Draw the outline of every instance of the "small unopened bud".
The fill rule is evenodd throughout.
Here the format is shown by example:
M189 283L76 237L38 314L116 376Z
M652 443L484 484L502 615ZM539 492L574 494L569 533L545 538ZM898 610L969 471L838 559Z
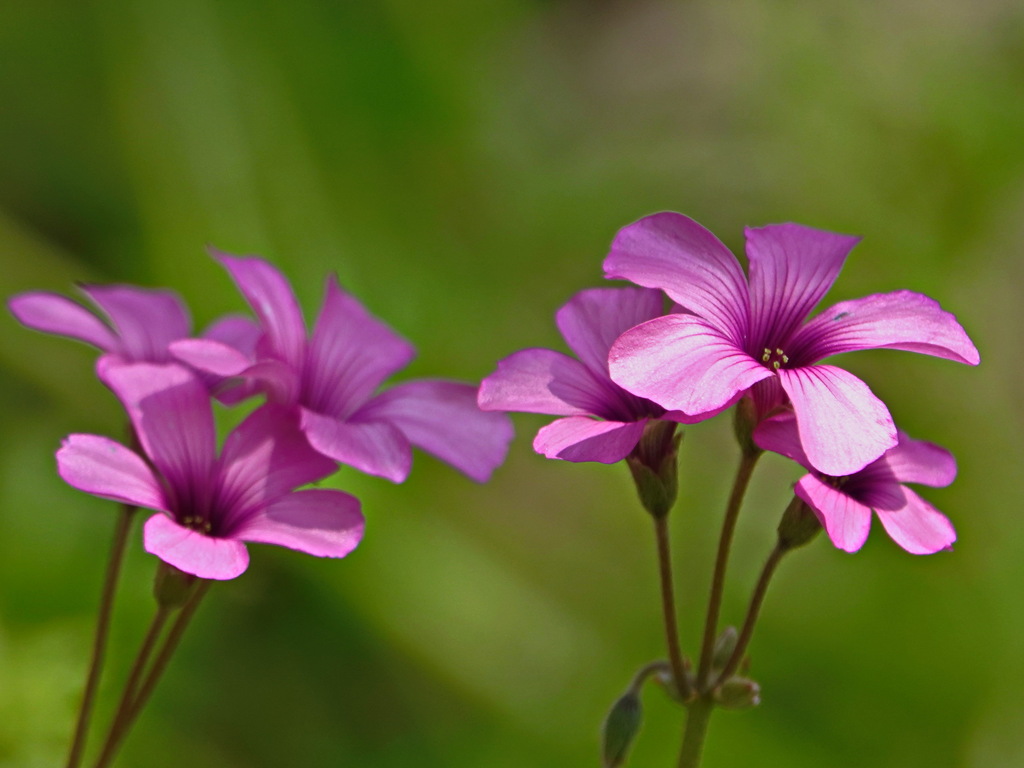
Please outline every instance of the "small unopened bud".
M602 730L602 754L604 768L617 768L625 763L628 752L640 729L642 721L642 706L638 693L630 689L614 703L605 720Z
M821 523L816 515L799 496L795 496L785 511L778 527L778 545L784 551L794 549L807 544L823 529Z
M724 708L733 709L744 709L756 706L760 703L760 687L758 683L748 678L735 676L731 678L715 689L713 695L715 702Z
M635 449L627 456L626 460L634 479L641 502L646 510L655 517L663 517L668 514L675 502L678 490L677 452L683 434L675 434L677 424L671 421L651 420L645 426L642 437Z
M181 607L187 600L197 579L198 578L161 561L156 572L154 584L154 595L160 607L172 609Z
M758 416L756 406L750 396L745 396L736 404L734 414L734 432L742 452L746 456L751 457L756 456L764 451L753 441L753 433L758 424Z
M734 652L738 639L738 633L735 627L730 625L725 628L716 640L712 660L712 669L722 670L726 665Z

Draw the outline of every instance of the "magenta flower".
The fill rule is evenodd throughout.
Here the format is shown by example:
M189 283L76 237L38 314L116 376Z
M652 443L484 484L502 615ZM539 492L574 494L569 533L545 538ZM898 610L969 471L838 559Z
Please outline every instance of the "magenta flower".
M815 512L835 546L848 552L858 551L867 538L873 509L890 537L905 550L914 554L930 554L950 547L956 539L954 528L947 518L903 483L918 483L934 487L947 487L955 478L957 470L954 457L946 450L934 444L909 438L905 433L899 431L897 445L856 473L840 477L827 476L813 468L801 445L795 419L790 411L766 419L754 430L754 440L761 448L789 457L811 471L796 483L795 492Z
M668 212L648 216L620 230L604 264L606 276L660 289L693 314L675 314L653 319L625 333L610 350L611 379L627 389L671 409L693 414L719 411L749 392L761 417L789 402L795 412L800 438L813 468L836 476L853 474L897 444L897 433L888 409L859 378L835 366L816 363L838 353L874 348L903 349L974 365L979 362L978 352L954 316L926 296L903 290L839 303L804 324L805 318L830 288L857 239L789 223L745 230L750 282L729 250L710 232L684 215Z
M614 340L627 329L663 314L663 296L659 291L633 288L581 290L556 313L556 323L564 339L579 360L550 349L536 348L521 350L499 361L497 371L484 379L479 390L478 401L482 409L539 413L565 416L540 429L534 441L534 449L546 457L578 462L587 461L614 463L624 459L637 445L649 420L658 419L687 423L696 420L681 413L669 413L660 405L626 391L611 380L608 371L608 350Z
M67 438L57 455L59 473L67 483L85 492L160 511L144 524L144 549L178 569L205 579L231 579L243 573L249 562L244 541L274 544L319 556L343 557L362 539L364 525L358 499L336 490L292 490L331 474L336 465L310 448L290 414L278 406L265 405L250 415L227 438L218 459L212 409L206 389L194 374L178 364L162 365L141 364L101 366L100 374L126 407L146 459L109 438L78 433Z
M172 345L174 354L198 369L223 376L240 377L253 390L265 392L269 400L299 411L300 426L311 446L324 455L365 472L402 482L411 470L412 444L424 449L478 481L485 481L504 458L513 433L507 416L483 412L476 406L476 387L446 380L414 380L374 394L387 377L408 364L415 353L411 345L366 311L355 299L343 291L333 277L328 280L325 299L310 339L296 298L284 276L264 260L213 252L229 272L259 318L263 333L252 354L214 340L189 340Z

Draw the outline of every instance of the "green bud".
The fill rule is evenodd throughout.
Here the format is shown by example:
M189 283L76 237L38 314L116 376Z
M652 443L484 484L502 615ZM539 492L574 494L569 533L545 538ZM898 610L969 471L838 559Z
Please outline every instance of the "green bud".
M754 443L752 435L758 424L758 415L751 396L743 396L736 405L734 412L734 432L742 452L747 456L756 456L764 451Z
M675 434L677 423L668 421L651 420L647 424L636 448L625 458L634 479L641 502L646 510L655 517L663 517L668 514L675 502L678 490L677 452L683 434Z
M732 655L736 647L738 639L738 632L734 626L727 626L718 637L715 643L712 661L712 669L720 670L725 667Z
M713 691L713 697L715 702L724 708L731 709L745 709L757 706L760 702L760 687L758 683L748 678L734 676Z
M154 595L159 605L164 608L180 608L187 600L197 579L197 578L161 561L156 572L154 584Z
M777 530L779 547L785 551L803 546L813 540L822 529L821 523L816 515L799 496L795 496L784 513Z
M630 689L614 703L605 720L602 730L602 752L604 768L617 768L625 763L628 752L640 729L642 721L642 706L638 693Z

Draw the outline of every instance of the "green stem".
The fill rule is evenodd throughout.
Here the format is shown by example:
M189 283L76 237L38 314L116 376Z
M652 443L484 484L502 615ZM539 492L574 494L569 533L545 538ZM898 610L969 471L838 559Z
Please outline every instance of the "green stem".
M136 507L126 504L122 508L117 520L99 606L91 659L81 705L67 762L67 768L77 768L83 756L93 709L104 662L116 588Z
M662 605L667 645L673 680L678 693L684 701L691 698L693 692L686 671L686 667L681 654L675 603L667 515L654 517L657 543Z
M678 768L698 768L700 763L713 705L709 695L703 694L692 702L688 708L688 713L683 741L677 765Z
M761 451L743 451L728 503L722 527L709 600L698 673L698 691L706 692L710 672L724 588L725 575L734 531L742 501Z

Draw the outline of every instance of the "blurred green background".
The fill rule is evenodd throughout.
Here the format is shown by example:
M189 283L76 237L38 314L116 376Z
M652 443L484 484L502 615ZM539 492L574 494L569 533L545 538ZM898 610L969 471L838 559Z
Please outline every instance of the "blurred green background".
M926 292L957 314L982 351L979 369L904 353L864 352L842 362L872 385L910 434L949 446L961 463L956 484L924 493L956 523L957 551L918 559L899 550L876 525L864 550L850 557L820 539L782 564L753 643L753 672L765 689L760 710L714 716L705 766L956 768L1024 766L1022 439L1020 326L1024 244L1024 10L1016 0L894 0L890 3L469 1L88 0L0 2L0 296L36 287L68 292L76 280L174 286L191 305L198 327L244 304L203 246L263 255L283 267L312 317L328 271L417 346L420 357L402 376L440 375L479 381L500 357L525 346L561 346L552 314L575 290L602 284L600 263L617 228L656 209L683 210L742 252L742 226L788 220L863 236L828 302L904 287ZM638 666L663 655L650 524L638 507L625 468L546 462L529 447L545 417L520 415L509 461L482 487L422 454L404 486L343 471L336 483L361 497L368 520L366 541L346 561L323 561L276 548L254 547L250 571L213 591L122 755L121 766L213 768L299 766L596 766L599 721ZM122 433L117 404L92 376L93 350L22 329L4 312L0 337L0 767L56 766L63 759L84 671L115 506L70 489L55 476L53 452L68 432ZM695 649L715 538L736 454L726 419L687 429L674 534L686 648ZM741 521L724 615L737 623L797 471L775 456L762 462ZM150 614L152 561L135 538L119 600L104 700L114 696ZM682 716L654 689L633 766L673 766Z

